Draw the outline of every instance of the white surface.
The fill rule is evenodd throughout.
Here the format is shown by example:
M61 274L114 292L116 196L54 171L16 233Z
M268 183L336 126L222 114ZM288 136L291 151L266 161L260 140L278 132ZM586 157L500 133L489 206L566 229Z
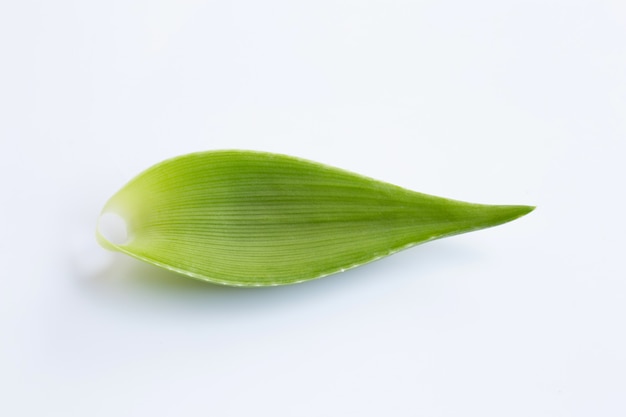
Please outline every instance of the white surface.
M626 9L623 1L263 1L4 1L0 7L0 176L2 195L0 314L0 416L626 416L626 270L623 259L626 114ZM324 162L427 193L484 203L535 204L539 209L522 219L496 228L429 243L346 273L297 286L263 289L231 289L202 284L102 250L94 241L95 222L102 204L129 179L155 162L190 151L239 148L281 152Z

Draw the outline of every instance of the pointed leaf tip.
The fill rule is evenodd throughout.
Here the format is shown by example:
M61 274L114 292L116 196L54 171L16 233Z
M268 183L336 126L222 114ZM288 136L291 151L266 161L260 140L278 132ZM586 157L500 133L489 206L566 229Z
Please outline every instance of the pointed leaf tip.
M123 231L118 230L112 235L98 226L97 236L102 246L191 277L220 284L240 286L261 286L291 284L325 276L364 264L426 241L506 223L531 212L532 206L505 206L473 204L419 193L329 166L288 156L252 151L210 151L180 156L155 165L134 178L109 200L103 210L103 217L112 212L123 218Z

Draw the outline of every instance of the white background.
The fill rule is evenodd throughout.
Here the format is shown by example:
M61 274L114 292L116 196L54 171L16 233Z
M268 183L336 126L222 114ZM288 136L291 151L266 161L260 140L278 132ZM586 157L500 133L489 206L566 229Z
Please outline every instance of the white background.
M0 272L0 416L626 416L626 270L623 259L626 116L626 6L622 0L452 1L243 1L155 0L71 1L19 0L0 4ZM261 289L236 289L203 284L103 250L93 240L100 206L128 180L157 161L189 152L224 148L254 149L291 154L344 168L422 192L477 202L538 205L536 211L513 223L420 246L346 273L295 286Z

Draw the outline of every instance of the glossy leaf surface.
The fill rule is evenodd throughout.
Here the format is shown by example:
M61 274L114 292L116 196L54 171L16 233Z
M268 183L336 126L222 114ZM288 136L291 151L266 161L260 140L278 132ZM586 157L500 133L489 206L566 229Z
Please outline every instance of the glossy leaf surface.
M325 276L363 264L426 241L493 226L510 221L530 212L534 207L526 206L472 204L418 193L339 169L288 156L252 151L211 151L180 156L155 165L133 179L109 200L102 213L115 213L123 218L127 226L128 240L114 243L98 231L98 240L107 248L120 251L142 260L196 278L225 285L252 286L291 284Z

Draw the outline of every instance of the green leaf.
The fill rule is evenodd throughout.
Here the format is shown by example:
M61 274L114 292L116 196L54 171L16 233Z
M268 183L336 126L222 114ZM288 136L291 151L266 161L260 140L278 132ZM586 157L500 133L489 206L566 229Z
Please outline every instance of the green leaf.
M232 150L195 153L174 158L153 166L133 179L108 201L103 210L103 217L113 212L125 221L128 238L124 243L105 238L99 226L97 236L102 245L158 266L199 279L221 284L240 286L262 286L292 284L321 277L355 267L427 241L498 225L515 219L534 210L529 206L472 204L419 193L328 166L288 156L261 152Z

